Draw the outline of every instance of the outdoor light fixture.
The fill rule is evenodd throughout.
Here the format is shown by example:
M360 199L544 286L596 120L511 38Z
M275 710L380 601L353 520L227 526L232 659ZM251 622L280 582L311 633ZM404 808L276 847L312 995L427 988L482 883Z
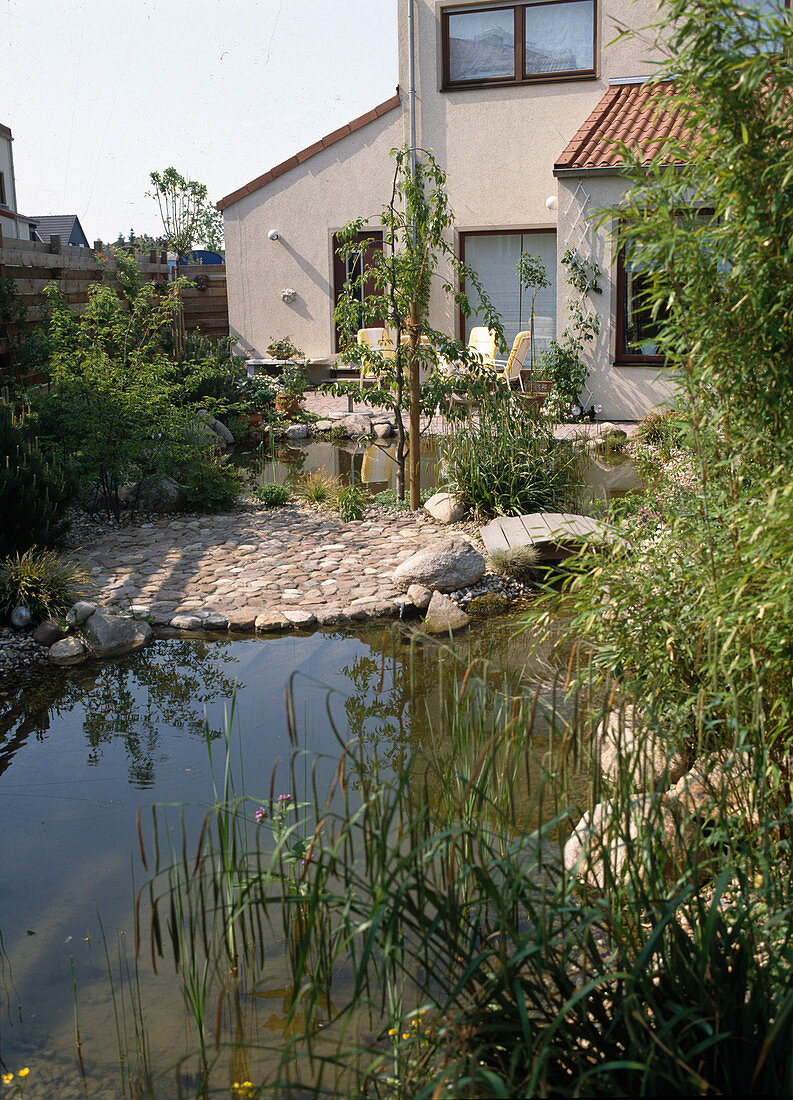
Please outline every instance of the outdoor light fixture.
M545 205L547 209L551 212L557 210L558 206L558 199L556 195L549 195L545 201Z
M277 241L279 238L279 234L277 230L271 229L268 233L268 238L272 241Z
M595 422L595 416L602 412L602 405L598 404L592 404L586 411L585 415L588 417L591 422Z

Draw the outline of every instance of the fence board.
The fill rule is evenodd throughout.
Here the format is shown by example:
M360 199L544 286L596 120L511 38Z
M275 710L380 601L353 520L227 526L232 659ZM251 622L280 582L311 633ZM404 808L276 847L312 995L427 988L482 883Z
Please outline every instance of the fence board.
M20 326L0 325L0 385L3 373L11 366L11 342L39 324L39 306L46 300L45 289L51 283L56 283L70 309L81 315L87 306L89 285L101 281L106 271L113 269L114 261L100 261L91 249L63 246L59 252L50 252L50 243L34 242L3 236L0 226L0 273L13 279L22 302L28 308L28 319ZM185 329L198 329L215 338L227 336L229 331L225 265L184 265L178 273L194 280L200 278L204 288L192 287L182 293ZM171 270L167 263L151 262L147 252L135 256L144 280L160 283L167 281Z

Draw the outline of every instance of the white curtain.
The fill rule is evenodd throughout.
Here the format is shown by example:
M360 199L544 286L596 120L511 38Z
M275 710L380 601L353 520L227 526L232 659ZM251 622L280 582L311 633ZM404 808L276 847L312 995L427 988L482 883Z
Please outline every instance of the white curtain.
M542 233L469 234L465 239L465 262L476 273L502 322L507 342L510 347L517 333L531 328L531 293L521 286L517 273L517 264L522 251L539 256L545 267L550 286L538 292L534 301L535 321L535 348L540 352L556 334L556 233ZM479 312L466 319L464 336L467 342L472 327L484 325L484 316ZM475 293L469 285L467 289L471 303L475 307Z

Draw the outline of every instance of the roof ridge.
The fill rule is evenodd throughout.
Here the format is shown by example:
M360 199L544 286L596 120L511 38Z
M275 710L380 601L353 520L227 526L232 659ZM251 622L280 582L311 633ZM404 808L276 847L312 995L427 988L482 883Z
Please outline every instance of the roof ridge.
M400 96L398 86L395 95L308 146L245 185L220 199L216 204L217 210L222 211L241 199L265 186L288 171L328 148L337 142L400 106Z

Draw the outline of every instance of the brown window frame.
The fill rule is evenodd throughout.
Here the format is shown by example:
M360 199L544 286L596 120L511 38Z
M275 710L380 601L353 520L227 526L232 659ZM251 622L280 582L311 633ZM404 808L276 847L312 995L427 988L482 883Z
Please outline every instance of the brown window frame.
M458 256L464 266L465 262L466 239L474 237L491 236L549 234L557 235L557 226L525 226L521 228L507 228L499 227L484 229L460 230L456 231ZM464 340L466 317L461 306L457 309L457 338L462 341ZM465 282L462 272L457 280L460 292L465 293Z
M452 91L481 88L595 80L597 76L598 60L598 0L588 0L592 6L592 26L593 36L592 55L593 65L590 69L525 74L525 8L574 3L578 0L527 0L521 2L487 5L470 4L446 7L441 10L441 46L442 68L441 91ZM514 53L513 72L510 76L451 81L450 74L449 21L451 15L473 14L484 11L499 11L512 10L514 14Z
M347 276L345 261L338 253L339 242L337 233L333 233L332 238L333 268L333 276L334 280L331 312L334 334L334 352L337 354L342 351L342 346L341 334L335 322L334 313L340 299ZM384 233L382 229L362 229L357 235L358 240L361 245L368 245L364 250L364 262L366 262L366 253L372 248L376 248L382 251L385 247Z
M626 299L627 289L625 263L625 247L623 246L617 254L616 281L616 342L614 362L614 366L634 366L663 367L667 361L663 355L646 355L639 352L630 352L626 348L627 303Z

